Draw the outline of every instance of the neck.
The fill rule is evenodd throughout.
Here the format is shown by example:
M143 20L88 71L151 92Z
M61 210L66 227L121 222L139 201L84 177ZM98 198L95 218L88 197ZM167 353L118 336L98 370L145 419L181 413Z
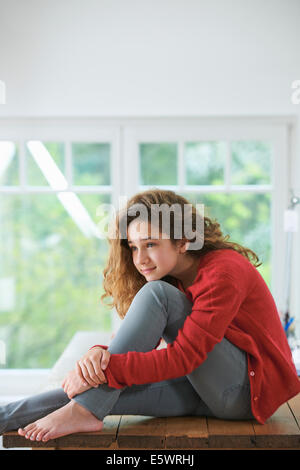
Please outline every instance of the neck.
M189 257L184 257L179 269L175 275L176 278L180 280L184 288L185 289L191 285L192 285L197 275L199 263L199 258Z

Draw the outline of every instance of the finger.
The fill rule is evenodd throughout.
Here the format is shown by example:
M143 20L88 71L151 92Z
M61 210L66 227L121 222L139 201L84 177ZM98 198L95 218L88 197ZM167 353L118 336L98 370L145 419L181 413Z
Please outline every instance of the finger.
M86 367L88 371L89 375L89 377L92 381L93 382L93 386L97 386L96 387L100 384L101 381L96 372L95 367L100 369L99 359L97 362L96 360L92 361L91 360L87 358L84 362L84 364ZM102 375L102 370L101 373Z
M105 383L106 382L106 378L104 372L103 374L101 367L100 362L98 359L96 362L96 359L93 363L93 365L95 372L97 375L98 380L99 384Z
M110 353L108 351L104 351L106 352L102 355L101 363L101 367L104 371L107 367L110 359Z
M79 362L78 360L76 363L76 372L79 377L81 380L83 385L86 386L87 386L87 383L83 374L80 363Z
M69 381L69 378L67 377L65 377L62 383L62 386L63 388L68 385Z
M86 362L81 362L80 364L82 372L83 375L86 382L93 387L96 387L100 384L96 382L95 383L94 377L96 376L93 368L91 368L91 364Z

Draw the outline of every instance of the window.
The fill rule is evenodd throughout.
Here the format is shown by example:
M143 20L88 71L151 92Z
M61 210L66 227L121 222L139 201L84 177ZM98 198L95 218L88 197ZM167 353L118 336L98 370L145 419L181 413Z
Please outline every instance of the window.
M183 174L185 189L179 192L194 204L204 204L206 216L217 219L220 224L224 234L230 234L230 240L238 242L256 251L264 264L259 269L269 286L271 286L271 192L272 158L270 145L264 142L248 141L226 142L185 142L183 148ZM141 143L139 147L141 186L152 185L157 181L163 186L177 185L179 180L178 169L178 154L177 145L173 143ZM228 171L226 183L226 172L228 167Z
M101 203L112 204L113 182L112 172L114 139L111 134L110 140L94 139L78 140L0 140L0 182L1 186L0 203L0 334L1 344L5 346L5 368L48 368L52 366L77 330L111 331L112 319L109 309L99 301L102 294L102 273L107 252L107 241L99 232L99 225L102 217L97 209Z
M290 124L289 120L249 118L208 119L202 118L175 119L162 119L157 123L150 120L144 123L129 124L124 131L124 160L131 158L130 172L126 173L127 192L131 193L153 187L170 189L182 195L194 203L204 204L204 214L220 223L223 234L230 235L230 240L246 246L256 252L263 264L258 269L270 288L278 306L282 305L285 237L283 226L283 216L287 197L288 169L288 143Z
M99 235L100 216L97 209L101 203L112 203L117 211L120 196L129 197L138 191L153 187L167 188L178 192L194 203L205 204L205 214L219 221L224 234L230 234L230 239L253 249L263 262L260 272L270 287L277 301L281 299L282 274L279 269L284 259L284 238L282 221L287 184L287 122L259 123L247 119L243 125L225 119L221 121L194 119L179 120L175 119L79 120L34 121L18 120L2 123L0 135L0 341L6 348L5 368L50 368L77 330L114 330L113 320L117 316L99 301L102 294L102 272L107 256L107 240Z

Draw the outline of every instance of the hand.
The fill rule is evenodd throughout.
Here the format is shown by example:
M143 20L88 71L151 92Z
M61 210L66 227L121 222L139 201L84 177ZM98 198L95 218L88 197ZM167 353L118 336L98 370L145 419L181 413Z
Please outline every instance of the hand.
M91 388L86 382L85 385L84 385L81 379L78 375L76 371L77 370L71 370L66 376L62 383L62 387L70 400L71 399L75 396Z
M110 359L110 355L109 351L97 346L89 350L80 360L76 362L76 371L78 375L82 382L87 384L93 387L98 387L100 384L107 383L107 380L102 370L106 368L108 364Z

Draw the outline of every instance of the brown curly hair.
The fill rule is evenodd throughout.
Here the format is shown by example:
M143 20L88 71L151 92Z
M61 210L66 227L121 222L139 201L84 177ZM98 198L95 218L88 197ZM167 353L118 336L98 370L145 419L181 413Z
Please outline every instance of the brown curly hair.
M166 204L171 207L174 204L179 205L183 212L183 206L188 205L192 208L191 215L191 225L194 231L196 228L196 219L199 214L196 209L188 200L172 191L154 188L137 194L127 201L126 207L119 211L115 220L114 233L114 237L108 238L109 246L109 252L106 266L103 271L103 286L105 293L101 296L101 300L107 297L112 297L112 302L107 305L115 308L120 318L123 319L134 297L147 281L136 268L132 260L132 254L127 241L127 234L123 232L126 231L129 225L138 215L128 215L129 209L138 204L142 204L147 208L148 220L150 222L150 214L152 205L159 205ZM201 249L195 249L188 251L189 255L199 258L208 252L213 250L224 249L232 249L238 252L244 256L256 267L260 266L259 259L257 255L250 249L242 246L237 243L228 241L229 235L224 236L221 230L220 225L216 220L204 216L203 225L204 231L203 244ZM175 221L171 213L170 222L170 241L175 244L174 233L174 225ZM167 275L164 279L175 286L176 280ZM161 230L161 216L158 223Z

